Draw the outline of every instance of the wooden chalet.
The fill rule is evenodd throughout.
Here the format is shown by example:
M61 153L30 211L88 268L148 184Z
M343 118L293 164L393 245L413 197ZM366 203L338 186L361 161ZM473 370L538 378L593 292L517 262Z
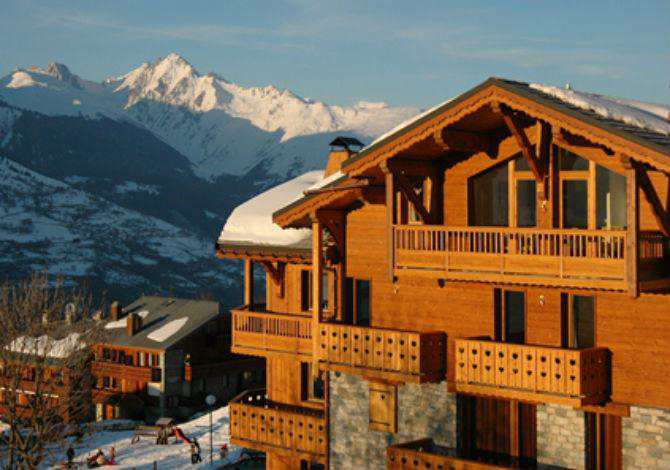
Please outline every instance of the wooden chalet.
M230 354L230 317L220 313L218 302L148 296L144 296L124 308L116 303L112 305L110 319L105 323L103 340L94 346L95 360L92 367L97 382L93 394L97 419L108 419L121 417L140 418L151 420L167 415L185 419L196 411L206 408L205 397L210 394L216 395L218 404L223 404L243 390L263 383L264 365L262 360Z
M575 468L579 469L670 468L670 214L670 123L652 105L492 78L464 94L437 107L356 152L347 140L334 141L326 172L319 183L294 187L298 194L275 199L274 223L293 235L285 240L254 239L226 228L244 221L234 212L217 244L218 257L244 259L245 304L232 311L232 351L267 358L267 389L238 397L230 408L232 442L267 452L269 469L333 468L422 469ZM254 264L267 272L264 303L254 301Z

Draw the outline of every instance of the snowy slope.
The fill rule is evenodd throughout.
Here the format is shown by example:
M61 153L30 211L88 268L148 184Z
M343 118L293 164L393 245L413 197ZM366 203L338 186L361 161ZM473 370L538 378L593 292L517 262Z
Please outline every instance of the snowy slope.
M115 448L117 465L112 468L125 469L152 469L154 461L159 470L174 470L186 468L203 468L210 467L209 458L209 414L188 422L178 425L189 439L197 438L200 445L203 462L197 465L190 465L190 447L181 441L175 442L174 438L170 438L168 445L155 445L155 439L144 437L137 443L131 445L132 431L102 431L86 437L78 444L74 443L75 455L75 461L84 461L87 455L94 455L99 448L108 455L111 446ZM241 449L230 445L229 422L229 410L227 406L215 410L212 414L213 429L214 461L215 466L234 462L241 456ZM54 454L42 468L60 468L59 463L64 457L64 450L54 451ZM230 452L225 460L221 460L218 451L223 444L228 444ZM104 421L95 425L105 425Z
M184 230L160 220L118 206L104 199L74 188L63 182L40 175L10 160L0 157L0 271L13 273L12 277L46 268L51 272L96 279L108 286L122 286L138 290L159 288L193 292L215 286L222 288L231 285L234 269L217 262L213 257L211 241L201 239Z

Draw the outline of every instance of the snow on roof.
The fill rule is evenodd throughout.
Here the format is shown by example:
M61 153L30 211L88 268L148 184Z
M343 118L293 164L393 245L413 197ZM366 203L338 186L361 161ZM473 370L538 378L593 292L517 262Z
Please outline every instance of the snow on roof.
M72 333L63 339L57 340L46 334L38 337L34 337L20 336L6 346L6 349L14 352L44 357L61 358L67 358L76 350L84 348L85 344L80 340L80 333Z
M317 188L329 183L335 175L343 176L338 172L323 180L323 171L318 170L306 173L266 191L245 202L232 211L219 237L219 242L246 242L279 246L293 245L302 241L311 235L311 229L283 229L272 221L272 213L290 204L303 197L304 191Z
M124 317L115 321L111 321L105 324L105 329L125 328L127 324L127 317ZM143 319L149 315L149 310L142 310L136 313Z
M529 84L530 88L535 89L558 99L566 103L583 109L592 111L605 118L617 120L633 126L670 136L670 106L650 103L627 99L611 97L592 93L580 92L574 90L539 84Z
M177 319L173 320L163 326L148 334L147 337L149 339L158 342L163 342L173 335L177 333L188 321L188 317L184 317Z

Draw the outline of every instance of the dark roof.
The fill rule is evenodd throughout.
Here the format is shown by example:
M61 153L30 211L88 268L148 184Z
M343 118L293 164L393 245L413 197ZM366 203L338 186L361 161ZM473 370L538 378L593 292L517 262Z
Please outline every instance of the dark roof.
M352 163L364 158L372 151L395 139L398 135L406 132L441 114L489 86L494 85L560 112L651 149L670 156L670 136L633 126L614 119L603 117L592 111L577 107L536 89L530 87L529 83L493 77L457 97L440 106L429 113L401 128L379 141L362 149L359 153L346 160L342 165L344 169Z
M349 149L349 146L355 146L363 148L364 144L357 139L352 137L339 136L329 143L330 146L341 146Z
M123 309L125 315L120 321L122 327L107 329L103 331L108 335L102 340L106 344L128 347L166 350L198 329L219 315L219 302L150 296L143 296ZM174 333L163 341L152 340L148 336L171 322L187 317L186 323ZM134 336L126 336L126 317L132 313L136 313L142 317L142 327Z

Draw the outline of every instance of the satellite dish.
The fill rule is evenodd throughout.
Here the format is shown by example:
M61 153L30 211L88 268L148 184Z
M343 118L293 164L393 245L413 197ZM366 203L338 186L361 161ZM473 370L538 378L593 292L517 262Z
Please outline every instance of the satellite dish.
M209 406L213 406L216 402L216 398L215 396L210 394L205 399L206 404Z

